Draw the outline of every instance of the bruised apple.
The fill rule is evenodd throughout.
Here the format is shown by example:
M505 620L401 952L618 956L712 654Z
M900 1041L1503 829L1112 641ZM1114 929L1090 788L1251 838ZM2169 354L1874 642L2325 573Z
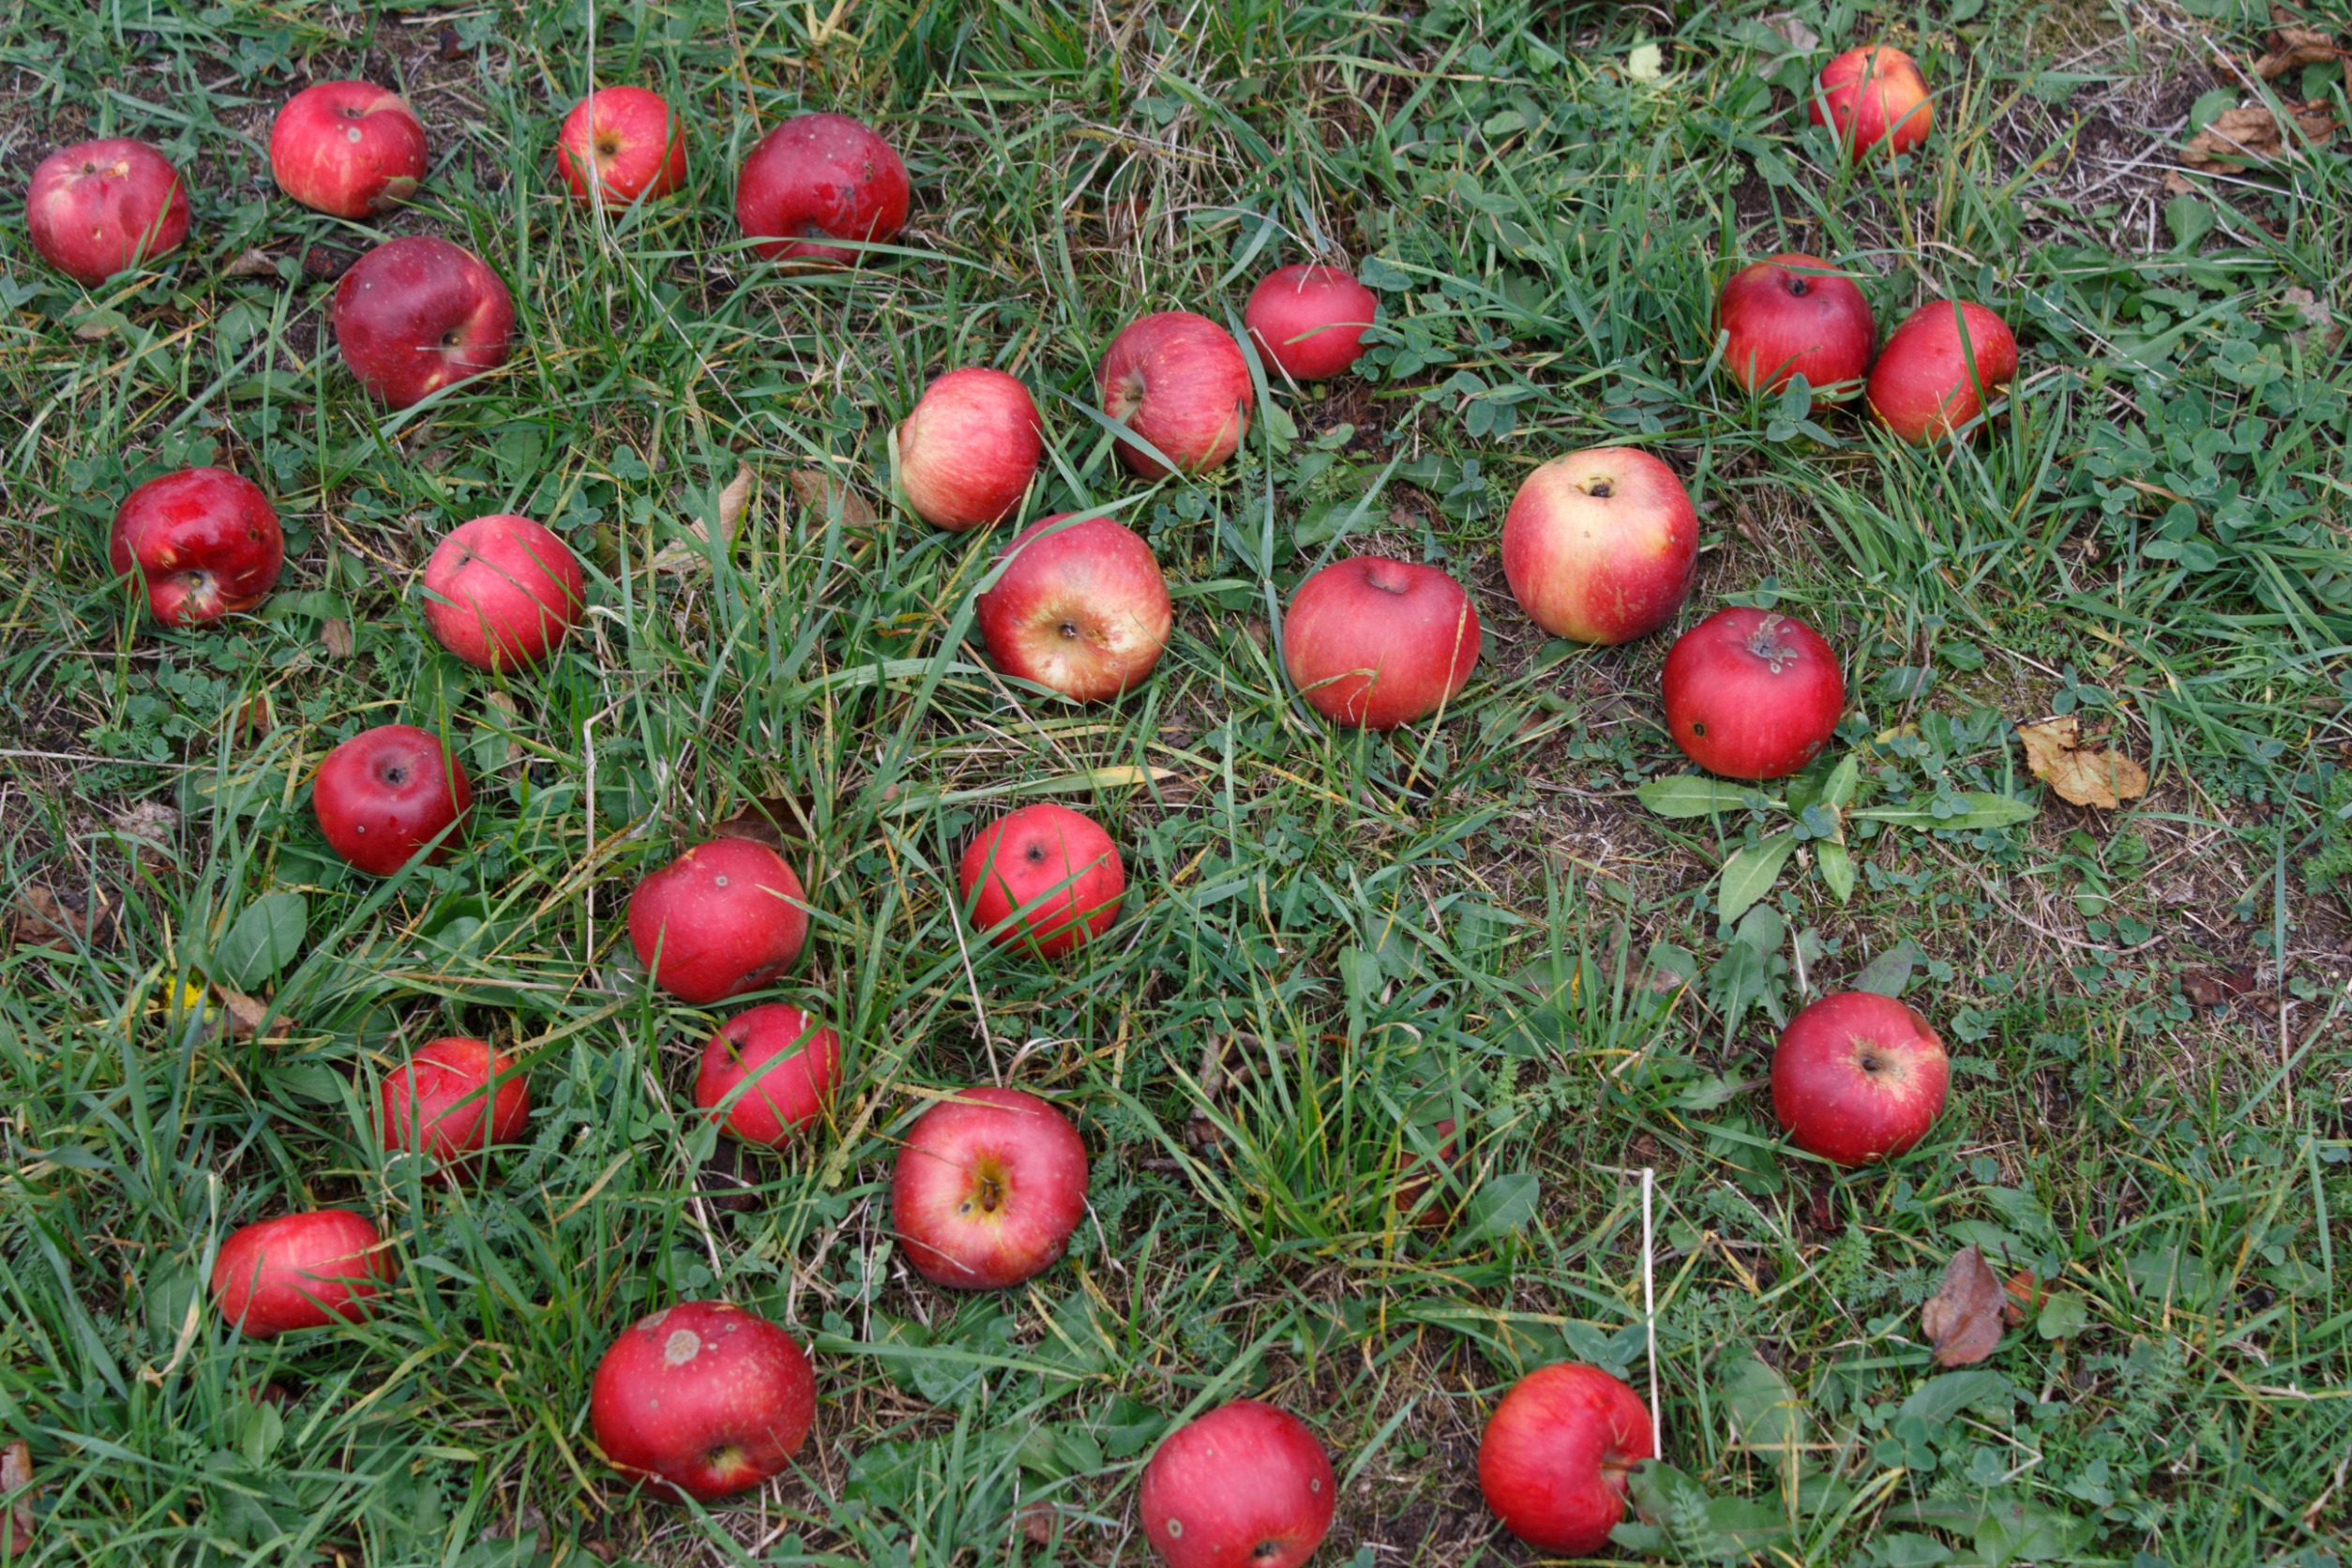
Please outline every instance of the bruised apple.
M366 81L320 82L297 94L281 108L272 125L268 151L273 177L289 197L301 204L330 215L354 220L374 216L412 198L428 170L428 146L422 122L400 95Z
M727 1303L689 1301L655 1312L623 1331L599 1362L590 1391L589 1412L597 1448L615 1469L666 1495L715 1500L758 1485L784 1470L813 1425L816 1397L813 1371L804 1349L783 1328Z
M26 195L26 223L34 248L51 265L88 287L179 249L190 224L188 196L178 170L153 146L129 138L108 138L70 145L53 152L35 168Z
M158 476L136 488L119 507L110 535L110 563L117 575L137 570L154 616L168 626L193 626L253 609L276 582L283 564L284 541L278 517L262 490L249 479L218 467L195 467Z
M1320 1441L1298 1416L1255 1399L1236 1399L1192 1421L1165 1438L1144 1469L1138 1500L1145 1535L1168 1568L1298 1568L1308 1561L1329 1530L1334 1513L1336 1479Z
M762 844L738 837L721 837L696 845L640 882L627 902L627 925L633 950L656 985L692 1004L704 1005L766 987L784 972L799 956L807 936L808 917L802 882L779 853Z

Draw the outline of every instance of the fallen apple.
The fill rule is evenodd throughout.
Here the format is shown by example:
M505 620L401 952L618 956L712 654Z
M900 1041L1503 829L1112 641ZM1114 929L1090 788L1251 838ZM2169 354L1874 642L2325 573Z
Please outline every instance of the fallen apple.
M1123 866L1117 846L1093 819L1056 803L1036 803L999 817L977 834L959 863L961 899L975 929L999 945L1012 945L1044 957L1061 957L1097 938L1115 922L1125 888Z
M410 407L445 387L495 369L506 362L515 319L510 294L497 274L482 260L449 241L425 234L389 239L366 253L343 274L335 294L331 321L339 351L352 373L371 396L396 409Z
M1040 416L1028 388L1015 377L992 369L968 368L950 371L931 382L899 427L896 436L897 479L912 511L933 526L957 532L991 525L1015 515L1035 476L1043 453Z
M1331 563L1306 579L1292 595L1281 632L1286 671L1309 705L1332 721L1383 731L1422 718L1437 711L1463 689L1478 661L1482 627L1476 611L1459 582L1437 567L1363 555Z
M268 151L273 178L289 197L305 206L354 221L374 216L411 199L428 170L428 144L422 122L400 95L366 81L323 81L298 93L280 109L272 125Z
M284 560L283 535L276 514L264 491L249 479L218 467L196 467L161 475L135 488L119 507L110 534L109 563L118 575L137 571L153 615L168 626L195 626L254 609L277 581Z
M1726 374L1751 396L1775 392L1801 374L1814 392L1812 406L1818 409L1858 389L1869 368L1877 329L1867 300L1850 276L1817 256L1786 251L1743 267L1726 279L1716 305L1716 328L1724 337L1722 362Z
M834 113L812 113L789 117L765 135L747 156L739 176L736 204L738 224L757 255L769 261L816 264L853 265L864 252L835 241L876 246L895 240L907 219L912 190L903 160L883 138L858 120Z
M398 873L420 852L431 846L429 861L440 862L458 840L472 802L471 785L462 766L440 737L418 727L393 723L366 730L336 746L322 762L312 787L312 806L322 831L333 852L357 869L381 878Z
M624 1331L605 1352L592 1381L588 1411L597 1448L612 1467L661 1494L714 1500L753 1487L781 1472L803 1445L814 1422L816 1395L813 1371L804 1349L783 1329L729 1303L688 1301L653 1313Z
M1331 1529L1337 1482L1321 1444L1305 1424L1287 1410L1244 1397L1231 1401L1186 1424L1164 1439L1144 1469L1138 1503L1146 1537L1168 1568L1296 1568L1307 1562Z
M1759 781L1786 776L1807 764L1831 741L1845 706L1845 686L1836 655L1814 630L1786 614L1750 608L1722 610L1684 633L1669 651L1661 677L1666 725L1678 746L1696 765L1726 777Z
M1298 264L1271 272L1255 286L1244 308L1244 323L1263 361L1299 384L1329 380L1349 371L1363 354L1363 333L1375 324L1378 301L1372 292L1343 268Z
M190 224L188 198L177 169L151 145L129 138L107 138L69 145L52 153L36 167L27 189L26 223L35 249L53 267L90 288L179 249Z
M703 1048L693 1093L697 1108L742 1142L783 1148L822 1117L838 1085L842 1069L839 1035L799 1007L773 1003L752 1008L731 1018Z
M1857 160L1883 145L1890 156L1908 153L1927 139L1933 125L1933 104L1917 64L1909 54L1887 45L1876 44L1841 53L1823 68L1809 108L1813 125L1831 127L1847 156Z
M2007 324L1990 309L1972 303L1936 299L1912 311L1890 336L1871 371L1865 395L1872 416L1895 438L1916 446L1938 443L1980 418L1989 399L2013 382L2018 366L2017 344Z
M627 923L633 951L656 985L692 1004L704 1005L767 987L800 956L807 934L808 917L803 886L790 866L772 849L748 839L723 837L696 845L640 882L628 899Z
M1697 559L1697 516L1681 479L1664 461L1637 448L1607 447L1578 452L1545 462L1523 481L1504 517L1500 549L1502 567L1515 597L1532 621L1554 636L1597 644L1619 644L1649 635L1672 622L1686 598Z
M242 1227L219 1244L211 1277L211 1294L227 1323L249 1338L265 1339L292 1330L359 1319L369 1311L380 1284L393 1277L393 1264L376 1227L364 1216L345 1210L326 1209L289 1214Z
M1172 607L1162 572L1148 543L1124 524L1100 516L1070 522L1071 514L1057 514L1032 524L1004 547L1003 574L976 601L977 617L989 656L999 669L1081 701L1108 701L1142 683L1161 657L1172 628Z
M1639 1397L1622 1380L1589 1364L1560 1364L1538 1368L1507 1391L1485 1426L1477 1456L1480 1486L1488 1507L1516 1537L1548 1556L1583 1557L1600 1552L1624 1515L1627 1477L1633 1467L1656 1455L1651 1419Z
M1121 440L1115 445L1121 460L1136 475L1146 479L1164 476L1171 470L1198 475L1232 457L1247 430L1255 395L1246 360L1229 332L1205 317L1186 310L1149 314L1130 324L1114 338L1098 365L1095 381L1105 413L1155 448L1166 463L1136 443Z
M546 660L585 614L585 584L576 555L555 534L530 519L511 514L491 514L460 524L437 545L423 576L425 616L436 639L454 655L475 667L492 671L529 668Z
M531 1107L527 1080L512 1061L483 1039L450 1035L429 1042L383 1081L379 1097L378 1138L386 1153L406 1152L429 1158L440 1171L453 1176L475 1173L487 1150L521 1141Z
M632 84L593 90L568 112L558 132L555 154L558 172L576 199L609 207L622 206L672 193L684 184L686 173L686 133L660 94Z
M893 1226L909 1261L926 1278L942 1287L967 1289L1003 1289L1027 1280L1058 1260L1085 1212L1089 1168L1084 1144L1070 1121L1048 1102L1022 1091L985 1086L963 1089L937 1102L910 1128L894 1168L891 1194Z
M1926 1135L1946 1103L1950 1067L1944 1046L1921 1014L1898 1000L1867 991L1826 995L1796 1015L1783 1030L1772 1064L1771 1082L1775 1116L1800 1148L1841 1165L1860 1168L1905 1153Z

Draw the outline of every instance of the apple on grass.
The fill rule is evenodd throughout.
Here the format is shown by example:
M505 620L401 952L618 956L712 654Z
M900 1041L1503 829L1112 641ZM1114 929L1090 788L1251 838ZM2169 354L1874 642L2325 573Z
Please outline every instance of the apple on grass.
M1574 1363L1541 1367L1516 1382L1500 1401L1483 1434L1478 1455L1479 1485L1487 1505L1515 1536L1547 1556L1582 1557L1601 1552L1624 1515L1628 1473L1638 1464L1657 1456L1651 1424L1642 1401L1623 1381L1597 1368Z
M367 82L341 80L318 83L297 94L282 107L273 121L267 151L274 179L289 197L305 206L354 221L374 216L411 199L428 170L428 144L422 123L398 94Z
M1774 1115L1801 1149L1847 1167L1868 1166L1907 1152L1925 1136L1946 1104L1950 1064L1943 1045L1920 1013L1898 1000L1865 991L1829 994L1801 1011L1782 1032L1770 1071Z
M1244 310L1244 327L1256 343L1262 360L1297 384L1329 380L1349 370L1363 353L1363 333L1374 324L1378 302L1371 290L1344 269L1321 265L1300 264L1282 267L1263 278L1253 290Z
M211 1293L226 1322L250 1338L270 1338L291 1330L354 1320L366 1315L381 1283L393 1278L393 1264L377 1228L362 1215L345 1210L326 1209L284 1214L240 1228L219 1245L211 1277Z
M607 206L623 206L671 193L683 185L686 173L686 134L661 96L642 87L625 85L593 90L569 111L560 128L556 144L557 168L575 198Z
M639 883L627 902L627 925L633 950L656 985L691 1004L704 1005L766 987L783 973L801 954L809 926L804 888L792 869L776 851L746 838L723 837L698 844Z
M822 1117L841 1079L841 1049L838 1035L806 1011L789 1004L772 1003L751 1008L729 1020L703 1048L694 1087L695 1106L740 1141L775 1148L786 1147Z
M1065 512L1034 522L1004 546L1003 573L976 600L977 617L990 657L1001 670L1080 701L1109 701L1143 682L1162 656L1172 627L1172 608L1163 574L1150 547L1136 532L1109 518L1071 519Z
M279 522L265 494L251 481L219 467L195 467L158 476L133 490L119 508L110 533L109 560L117 575L137 571L155 618L169 626L194 626L253 609L275 583L282 567L285 547Z
M1321 1444L1304 1423L1286 1410L1251 1399L1236 1399L1192 1421L1164 1439L1144 1469L1138 1500L1145 1535L1168 1568L1298 1568L1308 1561L1328 1532L1334 1514L1336 1479Z
M1875 421L1899 440L1918 446L1940 442L1980 418L1989 399L2014 380L2018 363L2017 342L2006 323L1990 309L1974 303L1935 299L1914 310L1891 333L1870 373L1865 396Z
M1719 611L1683 634L1670 650L1662 672L1662 691L1668 731L1686 755L1701 768L1726 777L1760 781L1787 776L1811 761L1832 739L1845 705L1846 689L1836 656L1817 632L1784 613L1737 606Z
M1824 68L1809 108L1812 124L1831 127L1849 158L1859 159L1883 145L1890 156L1907 153L1925 141L1933 127L1933 103L1914 58L1904 52L1879 43L1847 51L1836 56Z
M25 220L34 248L51 265L89 288L177 249L186 239L189 223L188 199L178 170L153 146L129 138L107 138L72 144L52 153L36 167L27 190Z
M1307 578L1292 595L1281 631L1286 671L1311 707L1332 721L1374 730L1390 730L1432 715L1464 688L1479 658L1480 619L1461 585L1438 567L1362 555L1332 563Z
M832 113L813 113L789 117L765 135L747 156L739 175L736 206L739 226L756 254L768 261L823 265L854 265L863 252L827 240L882 245L895 239L904 226L912 199L908 173L898 155L882 136L854 118Z
M452 1035L429 1042L383 1081L379 1096L378 1137L386 1153L405 1152L430 1158L441 1172L453 1176L475 1172L487 1149L520 1142L531 1108L527 1082L513 1062L483 1039Z
M965 1089L934 1104L910 1129L894 1166L891 1193L893 1225L910 1262L926 1278L942 1287L968 1289L1003 1289L1027 1280L1058 1260L1085 1212L1089 1168L1084 1144L1069 1120L1045 1099L1018 1090L983 1086Z
M1207 318L1188 310L1149 314L1130 324L1114 338L1097 367L1096 383L1104 412L1154 447L1179 472L1195 475L1220 465L1232 456L1247 430L1255 395L1246 360L1229 331ZM1136 443L1117 442L1120 459L1138 477L1164 477L1170 469Z
M688 1301L653 1313L622 1332L601 1359L592 1380L589 1413L597 1448L613 1468L666 1496L715 1500L757 1485L781 1472L803 1445L814 1422L816 1395L813 1372L805 1350L784 1329L729 1303Z
M997 818L976 836L958 865L961 898L975 929L1000 946L1018 946L1044 958L1063 956L1097 938L1114 923L1125 890L1123 865L1117 847L1101 826L1083 814L1054 803L1036 803Z
M1500 549L1503 570L1515 596L1531 620L1554 636L1594 644L1619 644L1649 635L1673 621L1686 598L1696 563L1698 521L1687 491L1671 468L1650 453L1621 446L1584 450L1544 463L1523 480L1505 516Z
M498 368L508 356L515 318L511 296L497 274L482 260L446 239L414 234L387 241L368 251L343 274L333 299L332 323L339 352L354 377L372 397L395 409L407 408L448 385Z
M391 724L366 730L337 746L324 759L313 782L312 804L322 831L333 852L355 868L378 877L392 876L430 844L430 861L440 862L456 841L472 802L471 785L460 763L440 737L415 726Z
M994 369L970 368L950 370L930 383L897 430L894 445L897 478L911 509L926 522L956 533L990 525L1014 515L1033 480L1043 455L1040 415L1030 391L1018 379Z
M1774 392L1801 374L1814 392L1813 407L1819 408L1858 388L1868 370L1876 339L1876 324L1866 299L1851 277L1821 258L1800 252L1782 252L1745 266L1726 279L1717 301L1715 325L1724 338L1722 362L1728 376L1752 396Z
M437 641L461 660L486 670L529 668L547 659L585 614L585 581L576 555L555 534L527 517L495 513L462 523L437 545L423 575L425 617Z

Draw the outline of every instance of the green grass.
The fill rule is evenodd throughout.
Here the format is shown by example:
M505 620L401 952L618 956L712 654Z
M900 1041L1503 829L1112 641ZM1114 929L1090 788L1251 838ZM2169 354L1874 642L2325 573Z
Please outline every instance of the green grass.
M12 889L47 889L88 938L0 954L0 1436L31 1445L40 1563L1143 1563L1132 1481L1168 1425L1242 1392L1280 1400L1317 1425L1344 1483L1327 1563L1531 1561L1480 1508L1472 1459L1484 1413L1518 1371L1573 1355L1660 1387L1666 1449L1623 1556L1800 1564L2332 1562L2352 1516L2345 906L2302 871L2342 872L2352 568L2344 549L2348 372L2290 290L2344 312L2352 173L2340 149L2172 196L2157 133L2226 108L2199 39L2253 56L2269 21L2238 5L1799 9L1809 54L1742 3L1689 10L1441 4L1418 12L1225 0L1205 7L507 5L479 9L31 1L0 19L0 159L18 185L48 146L103 130L154 139L194 177L197 231L168 266L84 296L3 223L0 839ZM2042 802L2026 827L1859 837L1850 904L1801 855L1735 931L1715 918L1715 869L1786 817L1653 818L1632 789L1685 770L1655 717L1660 640L1615 651L1548 646L1511 605L1493 543L1517 477L1556 452L1622 439L1667 456L1701 500L1707 546L1690 614L1770 594L1846 652L1865 804L1993 791ZM889 505L885 435L933 373L983 362L1029 381L1050 426L1041 511L1115 503L1161 554L1180 613L1161 672L1123 705L1085 711L1007 687L981 658L969 608L993 541L936 535ZM422 412L372 411L334 357L302 254L376 237L278 198L261 155L270 112L303 82L358 73L402 85L433 136L435 174L384 233L440 232L485 254L511 282L524 324L511 367ZM746 809L772 818L817 910L812 955L776 994L822 1011L848 1041L850 1080L822 1137L743 1167L757 1200L736 1206L686 1090L716 1018L652 994L615 938L634 879ZM2021 329L2026 389L1973 448L1913 454L1830 415L1831 445L1711 376L1711 301L1727 259L1787 247L1858 263L1882 324L1942 287L1992 303ZM1234 311L1260 270L1322 250L1361 263L1385 301L1375 379L1282 404L1213 480L1132 485L1088 413L1095 356L1141 310ZM717 1294L788 1322L816 1349L822 1405L799 1473L713 1514L636 1500L594 1454L585 1390L612 1334L658 1304ZM1093 1153L1093 1214L1064 1264L1004 1297L950 1298L912 1276L887 1231L893 1142L936 1087L1018 1081L1070 1107ZM1288 692L1270 622L1307 568L1358 548L1440 562L1470 585L1489 630L1480 675L1441 722L1381 738L1332 732ZM1953 1105L1924 1146L1883 1171L1840 1176L1777 1142L1760 1084L1776 1019L1880 959L1956 1050ZM761 128L803 106L863 114L908 156L917 212L898 249L858 273L789 280L749 262L731 225L731 173ZM104 528L131 484L198 460L260 479L290 527L288 575L258 614L198 635L159 633L104 567ZM1113 936L1063 965L969 948L952 867L987 813L1044 795L1097 812L1123 846L1135 891ZM457 665L425 635L415 577L441 532L496 509L548 521L590 563L592 620L548 671L501 679ZM240 1223L324 1202L375 1214L397 1239L400 1282L366 1326L253 1344L228 1335L201 1292L216 1245ZM480 799L467 852L380 885L337 865L309 814L308 774L335 741L394 717L447 731ZM532 1136L478 1190L445 1191L374 1153L366 1107L406 1048L451 1032L489 1034L530 1064ZM591 67L690 105L689 190L603 227L557 198L548 142ZM1915 49L1939 92L1938 134L1905 173L1839 170L1794 96L1831 49L1882 35ZM2065 1300L1956 1383L1928 1365L1915 1308L1965 1243L2042 1271ZM2067 807L2030 781L2006 722L2076 711L2151 766L2150 795L2114 814ZM269 1001L264 1044L179 1000L208 977ZM1452 1118L1461 1158L1444 1183L1400 1190L1393 1172ZM732 545L694 535L742 466L757 482ZM1654 1170L1655 1360L1643 1310L1642 1169ZM2340 75L2274 84L2347 115ZM283 277L225 276L249 248L285 259Z

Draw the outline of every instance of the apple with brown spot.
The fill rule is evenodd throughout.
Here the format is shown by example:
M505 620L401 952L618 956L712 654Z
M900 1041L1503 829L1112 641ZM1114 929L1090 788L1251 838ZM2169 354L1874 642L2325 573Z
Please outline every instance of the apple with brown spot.
M228 1324L251 1338L270 1338L292 1330L358 1319L369 1311L380 1284L393 1277L393 1262L376 1227L363 1215L338 1208L289 1214L242 1227L219 1245L211 1277L211 1295Z
M1822 997L1791 1018L1780 1036L1770 1073L1775 1116L1799 1148L1849 1168L1874 1164L1906 1153L1925 1137L1946 1103L1950 1074L1948 1056L1940 1039L1918 1012L1897 999L1868 992L1844 992Z
M1717 612L1681 635L1669 652L1660 677L1666 727L1676 743L1696 764L1726 777L1759 781L1787 776L1811 761L1832 738L1845 705L1846 688L1835 652L1814 629L1780 611L1736 606Z
M751 1488L780 1473L803 1445L813 1424L816 1396L813 1371L804 1349L784 1329L729 1303L689 1301L655 1312L624 1331L606 1352L593 1376L589 1413L597 1447L613 1469L660 1493L711 1501Z
M1002 573L976 600L977 618L990 658L1006 673L1039 684L1080 702L1108 701L1138 686L1158 663L1172 629L1172 606L1157 559L1142 536L1115 520L1056 514L1030 525L1003 547Z
M54 151L36 167L26 193L26 223L34 248L51 265L90 288L179 249L188 233L190 206L178 170L154 147L130 138L106 138L70 145Z
M1247 1398L1233 1400L1184 1425L1163 1440L1146 1466L1139 1485L1138 1508L1146 1537L1168 1568L1298 1568L1309 1560L1328 1532L1334 1515L1336 1479L1321 1443L1302 1420L1276 1407Z
M891 1196L893 1226L912 1265L934 1284L962 1289L1003 1289L1028 1279L1058 1260L1085 1212L1089 1167L1083 1142L1071 1122L1049 1103L1024 1091L985 1086L964 1089L932 1106L909 1130L894 1168Z
M862 250L828 240L883 245L897 238L910 213L911 188L904 162L879 132L848 115L811 112L783 120L755 145L740 171L736 202L737 220L754 253L766 260L807 265L851 265L862 259Z
M569 111L559 130L556 145L557 170L577 200L623 208L641 199L650 200L676 191L685 182L687 166L686 131L661 95L639 86L622 85L594 90Z
M390 90L364 81L339 80L317 83L295 95L279 111L272 125L268 151L273 178L294 202L329 215L354 220L375 216L411 199L428 169L428 144L423 124L404 99Z
M692 1004L704 1005L769 986L797 959L807 938L808 914L802 882L782 856L765 845L739 837L722 837L697 844L639 883L627 902L627 925L633 951L656 985Z
M137 571L155 618L168 626L193 627L253 609L266 595L280 574L284 554L283 533L267 497L255 483L223 468L195 467L162 475L135 488L119 507L110 534L109 561L116 574Z
M1589 1364L1560 1364L1540 1368L1516 1382L1500 1401L1483 1434L1477 1461L1481 1490L1489 1508L1515 1536L1548 1556L1583 1557L1602 1551L1625 1514L1627 1477L1634 1467L1657 1455L1649 1414L1638 1396L1621 1380Z

